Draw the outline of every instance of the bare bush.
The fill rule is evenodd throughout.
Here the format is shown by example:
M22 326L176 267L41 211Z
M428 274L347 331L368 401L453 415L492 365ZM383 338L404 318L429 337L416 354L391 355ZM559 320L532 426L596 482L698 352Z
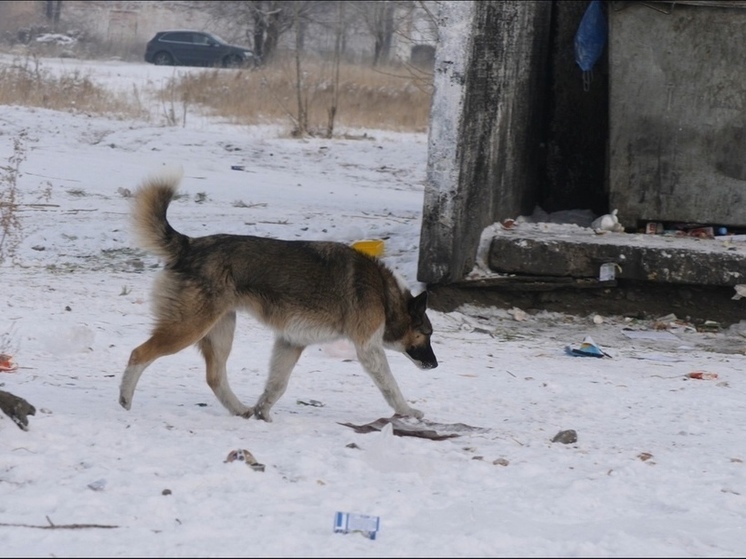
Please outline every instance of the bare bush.
M9 158L7 164L0 166L0 263L4 262L5 259L13 255L20 242L22 227L18 212L20 200L20 195L17 182L19 177L21 163L25 160L26 153L25 146L26 133L24 132L13 140L13 152Z
M57 76L43 67L38 57L28 56L14 60L9 64L0 64L0 105L15 105L33 106L57 110L69 110L97 114L110 114L122 117L142 118L147 116L139 103L139 98L134 100L123 94L113 93L98 85L87 75L76 69Z

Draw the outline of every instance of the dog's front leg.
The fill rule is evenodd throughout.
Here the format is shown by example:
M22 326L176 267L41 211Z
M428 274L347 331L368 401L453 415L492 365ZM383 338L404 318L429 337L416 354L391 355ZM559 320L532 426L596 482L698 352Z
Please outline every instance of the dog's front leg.
M405 400L390 369L388 361L383 348L377 345L356 346L357 356L364 369L373 380L383 395L388 404L394 409L395 413L402 415L411 416L419 419L424 416L423 412L409 406Z
M295 345L282 338L277 337L274 343L270 365L269 375L263 393L258 400L254 410L256 417L265 421L271 422L270 410L284 393L286 389L290 375L302 352L304 347Z

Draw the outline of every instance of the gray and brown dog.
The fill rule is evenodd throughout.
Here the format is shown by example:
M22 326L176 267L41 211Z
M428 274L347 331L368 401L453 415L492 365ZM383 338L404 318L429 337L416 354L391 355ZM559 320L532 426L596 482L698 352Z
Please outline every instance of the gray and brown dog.
M292 370L306 346L346 338L355 346L357 357L396 414L419 417L424 414L408 405L392 375L384 348L402 352L422 369L436 368L438 364L430 343L432 327L426 314L427 292L415 296L385 264L342 243L315 241L291 241L241 235L219 234L193 238L176 231L166 219L167 209L177 190L179 177L165 176L149 179L136 191L133 217L140 246L163 259L165 266L153 288L154 327L150 338L132 351L120 385L120 405L129 410L138 380L145 369L158 358L178 352L196 343L205 358L207 382L218 399L232 414L271 421L270 410L285 391ZM253 408L243 405L230 388L225 365L232 347L237 310L246 311L275 332L269 374L263 393Z

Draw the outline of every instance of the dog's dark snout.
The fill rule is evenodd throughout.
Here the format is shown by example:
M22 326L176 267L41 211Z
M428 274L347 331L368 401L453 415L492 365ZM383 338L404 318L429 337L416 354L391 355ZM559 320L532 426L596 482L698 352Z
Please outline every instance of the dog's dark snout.
M438 362L430 345L420 347L414 346L407 350L407 353L412 360L422 369L433 369L438 366Z

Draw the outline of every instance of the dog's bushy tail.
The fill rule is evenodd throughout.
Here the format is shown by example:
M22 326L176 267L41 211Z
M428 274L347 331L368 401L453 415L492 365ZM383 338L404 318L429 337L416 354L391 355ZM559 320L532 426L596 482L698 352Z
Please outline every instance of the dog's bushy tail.
M139 246L145 250L161 258L167 263L174 261L178 256L187 241L188 237L180 233L171 227L166 217L168 206L175 195L180 181L180 175L174 174L151 177L143 182L135 193L135 199L132 215L135 235Z

